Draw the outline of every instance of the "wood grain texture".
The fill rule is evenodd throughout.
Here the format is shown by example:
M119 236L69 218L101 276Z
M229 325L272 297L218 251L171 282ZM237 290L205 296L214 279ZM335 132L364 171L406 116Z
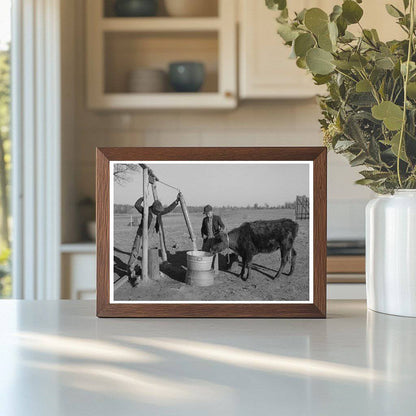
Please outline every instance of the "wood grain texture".
M326 317L326 183L327 150L323 147L262 147L252 148L248 147L224 148L205 147L191 148L151 148L97 148L97 184L96 188L97 212L97 317L173 317L260 318L322 318ZM210 303L189 304L185 303L163 304L159 303L145 304L111 304L109 296L110 281L109 258L109 223L110 204L109 185L109 161L124 161L181 160L256 161L313 161L314 202L313 213L313 251L314 301L310 304L301 304L247 303L243 304L229 303L214 304Z
M110 208L109 200L110 194L109 186L110 182L109 171L109 160L98 148L96 151L96 217L97 237L96 244L97 262L96 266L97 274L97 301L96 305L97 309L97 317L108 307L109 301L109 280L110 275L109 270L109 254Z
M327 235L327 149L319 146L320 152L314 159L313 164L313 176L314 174L313 187L314 204L313 213L313 230L314 236L313 259L314 281L314 304L318 309L322 316L326 318L326 285Z

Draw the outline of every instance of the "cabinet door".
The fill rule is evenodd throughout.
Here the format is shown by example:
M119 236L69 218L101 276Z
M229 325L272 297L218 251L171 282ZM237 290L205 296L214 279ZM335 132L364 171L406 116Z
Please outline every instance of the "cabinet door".
M279 13L268 9L263 0L239 0L240 23L239 30L240 34L239 75L240 98L304 98L316 95L319 90L314 84L310 75L296 66L295 60L289 59L290 49L283 42L276 32L277 26L275 18ZM291 12L301 10L306 7L313 7L310 0L291 0L290 5ZM314 1L315 6L320 2Z
M96 257L95 253L78 253L64 253L62 256L62 299L83 300L95 299L96 283Z
M279 12L268 10L263 0L239 0L240 35L239 56L239 86L241 98L300 98L311 97L325 90L315 86L309 74L305 71L298 68L293 59L289 59L290 50L276 33L277 26L275 18ZM385 41L397 38L403 38L403 33L393 19L386 11L384 3L376 1L368 1L361 4L364 10L364 15L361 23L365 28L377 28L380 38ZM304 8L319 7L329 13L332 9L333 5L342 3L336 0L292 0L288 2L290 12L299 11ZM360 30L357 24L349 27L350 31L358 34ZM402 9L402 0L393 0L389 2Z

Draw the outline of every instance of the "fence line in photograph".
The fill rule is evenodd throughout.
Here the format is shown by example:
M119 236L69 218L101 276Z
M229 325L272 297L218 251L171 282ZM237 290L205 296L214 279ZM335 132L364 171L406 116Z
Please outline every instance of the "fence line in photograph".
M305 196L298 196L296 197L295 216L297 220L302 219L309 219L309 197Z

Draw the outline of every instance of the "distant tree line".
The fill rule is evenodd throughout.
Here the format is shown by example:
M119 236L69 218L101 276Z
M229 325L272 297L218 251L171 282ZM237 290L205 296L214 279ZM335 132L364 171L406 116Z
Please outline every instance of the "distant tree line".
M261 210L272 209L295 209L296 205L296 201L292 202L287 202L283 204L273 206L266 203L263 204L255 203L252 205L248 205L244 207L240 206L225 205L221 206L213 206L214 210L218 210L219 211L223 210L246 209L257 209ZM133 215L137 214L137 212L133 205L125 204L114 204L114 214L128 214ZM188 211L191 213L203 213L204 206L188 206ZM180 205L172 212L181 212Z
M136 213L137 212L132 205L126 204L114 204L114 213L119 214L128 214L133 213L132 211L133 209Z

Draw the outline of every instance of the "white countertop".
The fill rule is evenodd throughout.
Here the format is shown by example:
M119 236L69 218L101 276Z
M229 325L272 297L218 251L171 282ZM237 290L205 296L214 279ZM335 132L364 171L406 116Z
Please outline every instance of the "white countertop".
M0 301L0 416L28 415L32 416L101 415L127 416L132 415L272 415L375 415L416 415L416 319L395 317L366 311L365 303L360 301L330 301L328 320L202 319L95 319L95 303L86 301L31 302L26 301Z

